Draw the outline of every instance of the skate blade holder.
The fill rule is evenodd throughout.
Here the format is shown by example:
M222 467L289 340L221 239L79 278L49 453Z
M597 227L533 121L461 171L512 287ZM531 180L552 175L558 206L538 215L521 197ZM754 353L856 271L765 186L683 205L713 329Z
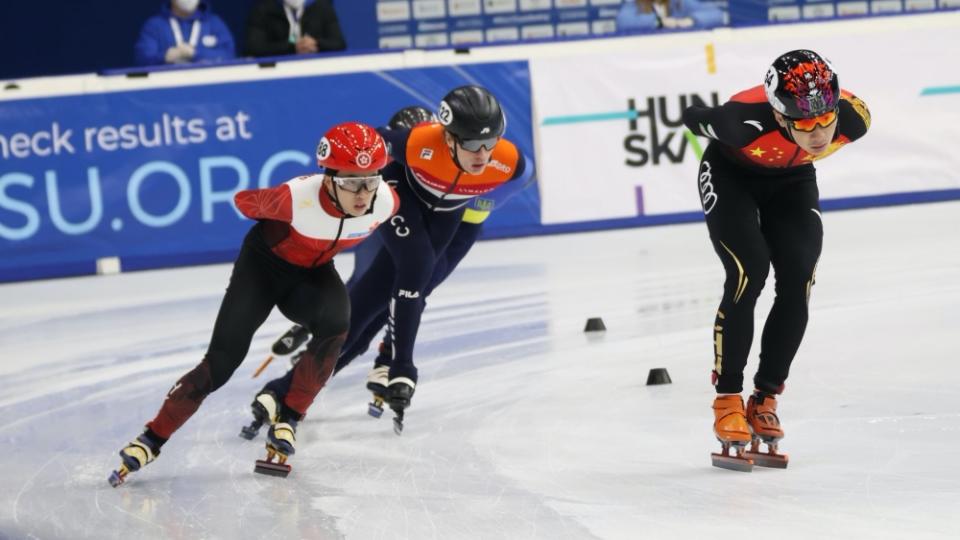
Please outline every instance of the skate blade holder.
M253 440L258 434L262 426L261 422L254 421L248 426L242 427L239 436L247 440Z
M754 441L749 450L745 452L744 456L753 461L755 465L768 468L773 468L786 469L789 461L789 456L785 454L781 454L777 453L777 444L763 443L767 445L767 452L761 452L759 441Z
M394 415L393 420L393 432L399 435L403 435L403 413L404 407L396 403L390 403L390 410L392 410Z
M125 482L126 477L129 473L128 469L122 465L117 471L113 471L108 480L111 486L115 488L119 486Z
M380 418L384 411L383 405L384 401L383 397L374 394L373 400L368 404L368 414L372 417L376 418Z
M711 453L712 465L716 467L742 472L751 472L753 468L754 462L745 455L745 446L739 446L725 445L721 453ZM730 454L732 449L733 455Z
M265 460L256 460L254 472L267 475L281 477L287 477L291 470L291 467L285 463L288 456L279 452L268 443L267 446L267 456Z

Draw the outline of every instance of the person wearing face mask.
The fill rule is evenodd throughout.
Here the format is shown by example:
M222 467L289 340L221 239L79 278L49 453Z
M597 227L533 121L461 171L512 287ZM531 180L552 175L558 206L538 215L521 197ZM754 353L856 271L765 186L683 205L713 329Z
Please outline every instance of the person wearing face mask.
M697 187L711 241L726 273L722 298L713 325L714 359L712 377L716 391L714 432L722 446L722 454L713 454L713 465L747 472L755 465L784 468L788 457L777 453L778 442L784 435L777 412L777 402L808 323L808 304L822 245L823 230L814 162L825 158L866 134L872 118L864 102L840 87L834 66L811 50L793 50L778 57L769 68L763 84L738 93L720 107L692 106L683 111L683 123L695 134L712 138L702 157L697 178ZM754 334L754 307L772 266L775 273L775 298L762 332L758 369L753 379L754 388L745 410L742 398L743 376ZM767 444L767 452L760 452L760 443Z
M371 126L349 121L329 129L317 146L317 162L323 173L298 177L276 187L238 191L233 199L240 214L258 221L249 231L241 247L215 323L209 347L201 363L178 380L168 393L155 417L145 425L146 430L120 451L121 467L108 478L114 488L124 482L128 474L139 470L159 456L162 445L196 412L207 396L224 385L246 356L254 334L276 306L285 316L309 329L313 338L291 377L290 391L270 410L270 429L267 436L267 462L257 461L256 472L284 476L291 470L284 461L295 452L296 425L331 375L348 328L350 308L348 293L333 264L335 254L364 240L399 210L399 199L392 187L382 180L381 170L388 162L388 149L382 137Z
M380 129L394 160L384 171L385 178L397 180L396 186L401 202L400 210L377 234L383 246L361 276L352 279L350 329L342 350L351 352L363 339L370 339L367 331L386 310L389 351L382 351L380 361L368 375L368 388L395 411L394 430L398 434L402 433L404 412L410 405L418 381L418 371L413 361L415 343L427 294L436 271L463 220L465 212L473 200L509 183L523 187L533 175L533 169L514 144L502 138L506 128L506 118L498 100L487 90L479 86L462 86L451 91L442 99L437 115L438 122L422 123L410 129ZM293 376L302 359L286 375L268 382L251 405L256 424L290 393ZM356 355L340 354L335 371L345 368Z
M246 54L257 57L292 55L344 50L346 46L335 10L329 0L259 0L254 6L249 16L247 28Z
M183 64L201 62L213 62L236 58L235 46L232 34L221 18L212 12L210 0L165 0L158 14L148 19L144 24L135 46L135 61L137 65L146 66L169 64Z

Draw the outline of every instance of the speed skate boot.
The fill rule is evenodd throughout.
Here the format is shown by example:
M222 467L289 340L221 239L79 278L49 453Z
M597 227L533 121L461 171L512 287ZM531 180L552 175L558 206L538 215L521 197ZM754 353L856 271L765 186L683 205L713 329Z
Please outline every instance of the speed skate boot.
M267 456L265 460L256 460L255 472L273 476L286 477L292 468L286 464L287 459L295 453L296 432L297 420L284 418L273 424L268 431L266 444Z
M753 462L744 455L747 444L751 441L750 429L745 417L743 400L740 395L718 395L713 404L715 415L714 432L722 447L722 453L711 453L713 466L744 472L752 471Z
M118 470L112 472L108 480L112 487L117 487L124 483L128 474L136 471L155 460L160 454L160 447L144 432L122 449L119 454L122 459L122 463Z
M752 432L752 439L750 449L746 452L746 456L759 466L775 468L786 468L788 463L788 456L777 452L779 440L783 438L784 434L778 417L776 413L777 402L774 395L756 390L747 401L746 417ZM767 446L767 452L761 452L761 442Z
M384 397L387 389L388 379L389 365L375 365L368 374L366 388L374 394L372 400L368 405L368 414L375 418L380 418L383 412Z
M273 343L271 350L274 355L279 356L286 356L291 354L301 347L305 343L310 339L310 332L306 327L298 325L294 325Z
M255 399L251 404L251 409L254 419L251 424L242 428L239 435L247 440L251 440L256 437L263 424L273 425L277 420L279 408L278 400L276 394L269 390L264 389L256 395Z
M409 408L416 384L413 380L407 377L397 377L390 379L386 389L385 399L395 414L394 423L394 431L397 435L401 435L403 430L404 409Z
M306 327L295 324L290 328L273 343L271 349L271 353L260 365L253 374L253 378L257 378L272 361L277 357L291 356L290 361L292 365L296 364L303 352L297 352L300 347L310 339L310 332Z

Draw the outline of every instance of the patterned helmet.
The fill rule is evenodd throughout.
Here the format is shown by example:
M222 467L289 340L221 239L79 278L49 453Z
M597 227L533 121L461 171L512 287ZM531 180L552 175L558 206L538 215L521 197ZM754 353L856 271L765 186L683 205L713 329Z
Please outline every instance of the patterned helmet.
M816 117L836 109L840 100L840 89L837 75L830 63L815 52L808 50L793 50L778 57L770 67L765 77L764 86L767 98L772 107L786 117L795 119Z
M408 129L412 128L418 124L422 123L436 121L431 112L425 108L420 106L408 106L398 111L392 116L388 122L388 129Z
M388 158L386 144L378 132L373 128L365 124L357 122L345 122L332 127L319 142L316 155L319 166L323 167L329 172L366 173L376 173L387 164Z
M437 114L439 121L447 131L461 140L472 140L498 138L502 136L506 127L506 120L499 102L488 90L479 86L463 86L450 91L441 102Z

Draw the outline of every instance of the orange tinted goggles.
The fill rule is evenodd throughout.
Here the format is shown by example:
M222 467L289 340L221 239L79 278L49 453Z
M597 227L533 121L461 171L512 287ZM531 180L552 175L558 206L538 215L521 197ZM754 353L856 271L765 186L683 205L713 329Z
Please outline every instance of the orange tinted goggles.
M792 125L795 130L805 132L812 132L818 126L826 128L833 124L837 119L838 116L837 109L812 118L796 119L790 119Z

